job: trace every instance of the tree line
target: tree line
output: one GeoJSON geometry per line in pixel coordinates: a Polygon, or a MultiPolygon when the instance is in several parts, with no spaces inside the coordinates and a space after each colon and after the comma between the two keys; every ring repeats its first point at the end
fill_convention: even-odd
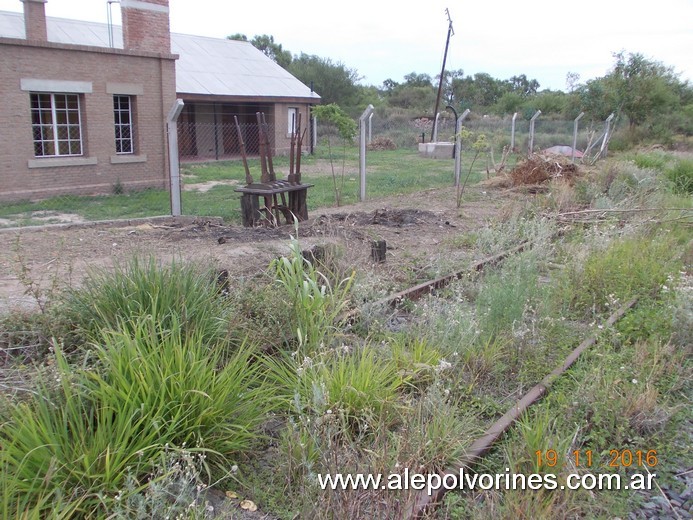
{"type": "MultiPolygon", "coordinates": [[[[622,52],[614,54],[614,65],[604,76],[582,82],[576,73],[568,73],[566,79],[567,91],[543,89],[538,81],[522,74],[506,79],[497,79],[484,72],[466,75],[462,69],[444,72],[442,107],[451,106],[460,113],[467,108],[476,113],[502,116],[515,113],[528,120],[537,110],[542,110],[542,117],[573,119],[582,111],[592,120],[602,120],[614,113],[626,123],[632,131],[664,140],[676,134],[693,135],[693,86],[680,78],[673,68],[639,54],[622,52]]],[[[405,75],[402,81],[388,79],[379,86],[359,85],[360,77],[357,70],[330,59],[303,53],[293,55],[269,35],[258,35],[249,40],[244,34],[235,34],[227,38],[248,41],[320,95],[324,104],[336,103],[355,118],[371,103],[383,114],[403,112],[414,117],[432,117],[440,77],[415,72],[405,75]]]]}

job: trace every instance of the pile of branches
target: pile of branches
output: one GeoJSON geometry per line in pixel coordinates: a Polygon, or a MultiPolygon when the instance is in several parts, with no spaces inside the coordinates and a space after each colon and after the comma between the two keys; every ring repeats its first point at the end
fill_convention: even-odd
{"type": "Polygon", "coordinates": [[[375,137],[368,145],[368,150],[396,150],[397,148],[396,144],[392,139],[385,137],[375,137]]]}
{"type": "Polygon", "coordinates": [[[517,165],[510,173],[513,186],[532,185],[542,184],[550,180],[562,180],[572,183],[578,175],[578,167],[565,157],[553,155],[532,154],[525,160],[517,165]]]}

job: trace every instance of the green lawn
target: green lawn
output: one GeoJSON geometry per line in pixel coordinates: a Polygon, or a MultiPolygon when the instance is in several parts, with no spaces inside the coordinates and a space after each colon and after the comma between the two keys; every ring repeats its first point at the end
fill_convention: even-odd
{"type": "MultiPolygon", "coordinates": [[[[62,196],[38,202],[23,202],[7,203],[0,206],[0,227],[43,224],[62,221],[60,214],[72,214],[89,221],[163,215],[170,214],[169,195],[165,190],[148,189],[148,190],[103,196],[62,196]]],[[[371,199],[453,185],[455,163],[451,160],[436,160],[419,157],[417,150],[401,149],[392,151],[369,151],[367,157],[367,198],[371,199]]],[[[182,210],[184,215],[221,217],[230,222],[240,222],[240,194],[234,192],[235,186],[245,184],[245,174],[241,160],[193,164],[182,164],[181,171],[186,185],[215,181],[230,182],[226,185],[217,185],[206,191],[184,191],[182,195],[182,210]]],[[[323,146],[315,154],[302,159],[303,182],[315,184],[309,193],[308,203],[310,211],[336,205],[334,185],[327,149],[323,146]]],[[[350,204],[358,201],[359,182],[358,165],[358,147],[351,147],[346,150],[341,204],[350,204]]],[[[284,178],[289,168],[287,157],[275,157],[274,165],[278,178],[284,178]]],[[[342,184],[342,148],[334,149],[334,166],[338,184],[342,184]]],[[[484,161],[476,161],[469,183],[479,182],[483,173],[484,161]]],[[[259,160],[251,159],[248,164],[256,182],[260,177],[259,160]]],[[[473,156],[469,153],[462,156],[462,177],[466,175],[473,156]]]]}

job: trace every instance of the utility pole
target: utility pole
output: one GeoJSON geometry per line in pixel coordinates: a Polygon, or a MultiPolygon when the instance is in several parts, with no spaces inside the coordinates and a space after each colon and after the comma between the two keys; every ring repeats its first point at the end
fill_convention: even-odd
{"type": "MultiPolygon", "coordinates": [[[[454,32],[450,15],[449,10],[446,8],[445,10],[449,23],[446,42],[442,66],[436,100],[435,108],[433,114],[434,120],[438,113],[439,106],[442,92],[442,88],[444,79],[444,73],[446,64],[446,60],[451,36],[454,35],[454,32]]],[[[431,139],[433,141],[433,135],[434,130],[432,130],[431,139]]]]}

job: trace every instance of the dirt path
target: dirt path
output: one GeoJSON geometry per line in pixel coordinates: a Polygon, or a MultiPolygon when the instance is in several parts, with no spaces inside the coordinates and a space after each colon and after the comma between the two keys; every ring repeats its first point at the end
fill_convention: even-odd
{"type": "MultiPolygon", "coordinates": [[[[80,282],[90,268],[110,267],[135,255],[152,256],[165,262],[175,258],[209,264],[228,270],[234,276],[251,276],[265,269],[271,259],[287,251],[291,235],[296,233],[293,226],[287,225],[275,229],[226,226],[218,219],[189,218],[147,219],[106,224],[83,224],[0,231],[0,312],[13,308],[35,308],[38,298],[49,298],[52,290],[80,282]]],[[[454,237],[479,228],[505,210],[518,196],[476,188],[470,190],[461,210],[456,209],[454,195],[445,190],[430,190],[409,195],[385,198],[347,206],[315,210],[308,221],[300,224],[298,233],[303,249],[327,242],[340,244],[350,262],[368,264],[371,240],[386,240],[388,247],[387,268],[394,272],[413,262],[424,265],[451,251],[454,237]]]]}

